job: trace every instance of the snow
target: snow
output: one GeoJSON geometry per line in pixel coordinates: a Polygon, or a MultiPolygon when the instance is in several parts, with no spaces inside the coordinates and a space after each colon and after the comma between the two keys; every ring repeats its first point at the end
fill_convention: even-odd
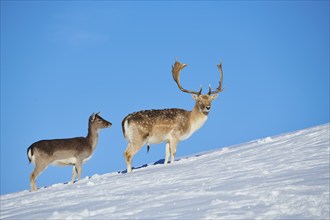
{"type": "Polygon", "coordinates": [[[158,163],[133,170],[131,174],[119,172],[87,177],[73,184],[56,184],[52,186],[40,189],[36,192],[24,191],[1,196],[1,219],[140,219],[267,219],[329,219],[329,147],[330,123],[308,129],[253,141],[239,145],[220,149],[178,159],[174,164],[163,165],[158,163]]]}

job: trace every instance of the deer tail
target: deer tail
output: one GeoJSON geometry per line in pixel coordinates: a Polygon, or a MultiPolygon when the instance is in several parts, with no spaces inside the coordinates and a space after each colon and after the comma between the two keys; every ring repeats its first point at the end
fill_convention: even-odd
{"type": "Polygon", "coordinates": [[[29,162],[29,165],[31,163],[33,154],[34,153],[33,150],[34,149],[32,144],[27,150],[27,154],[29,162]]]}

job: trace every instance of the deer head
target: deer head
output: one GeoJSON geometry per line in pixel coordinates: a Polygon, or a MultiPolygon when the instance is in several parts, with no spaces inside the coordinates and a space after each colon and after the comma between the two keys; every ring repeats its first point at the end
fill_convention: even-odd
{"type": "Polygon", "coordinates": [[[217,98],[218,94],[219,93],[223,91],[222,84],[223,80],[222,63],[221,61],[217,66],[220,72],[220,78],[219,85],[213,92],[210,85],[209,88],[209,92],[206,94],[202,94],[202,87],[201,85],[199,92],[185,89],[181,86],[180,79],[180,72],[183,68],[187,66],[187,64],[183,64],[176,60],[175,64],[172,67],[172,72],[173,78],[180,90],[184,92],[192,94],[193,99],[195,100],[197,105],[202,112],[207,115],[211,108],[211,102],[217,98]]]}
{"type": "Polygon", "coordinates": [[[111,126],[113,124],[105,120],[99,115],[101,113],[99,112],[97,113],[96,114],[94,113],[92,114],[89,119],[89,126],[93,127],[93,128],[95,127],[97,129],[107,128],[111,126]]]}

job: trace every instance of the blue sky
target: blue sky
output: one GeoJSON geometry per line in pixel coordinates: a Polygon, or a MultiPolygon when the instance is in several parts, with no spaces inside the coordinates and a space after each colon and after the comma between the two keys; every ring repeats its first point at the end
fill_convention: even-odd
{"type": "MultiPolygon", "coordinates": [[[[139,2],[95,1],[1,1],[1,194],[29,189],[29,177],[34,165],[28,165],[26,150],[32,143],[42,139],[68,138],[87,135],[88,116],[101,110],[101,116],[113,123],[112,127],[101,132],[98,146],[92,158],[83,165],[83,177],[118,171],[126,169],[123,153],[127,145],[121,130],[121,121],[129,113],[145,109],[177,108],[192,109],[195,103],[191,96],[179,90],[172,78],[171,67],[176,58],[189,65],[182,71],[181,82],[186,89],[198,90],[201,84],[206,92],[208,84],[217,86],[219,75],[216,64],[223,60],[224,84],[225,90],[213,103],[208,120],[200,130],[178,145],[177,157],[184,156],[309,127],[329,122],[329,1],[254,1],[250,2],[240,1],[183,1],[139,2]]],[[[38,187],[69,181],[71,177],[72,167],[49,167],[37,180],[38,187]]],[[[152,145],[148,156],[144,147],[133,159],[133,167],[153,163],[165,157],[165,144],[152,145]]]]}

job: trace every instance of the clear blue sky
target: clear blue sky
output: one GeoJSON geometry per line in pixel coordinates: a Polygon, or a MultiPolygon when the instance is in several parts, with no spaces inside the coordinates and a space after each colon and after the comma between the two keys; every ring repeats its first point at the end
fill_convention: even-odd
{"type": "MultiPolygon", "coordinates": [[[[202,128],[185,141],[179,143],[177,157],[184,156],[309,127],[329,122],[329,1],[255,1],[251,2],[239,1],[194,1],[128,2],[105,1],[1,1],[1,194],[29,189],[29,176],[34,166],[28,164],[26,150],[32,143],[42,139],[68,138],[87,135],[88,116],[101,110],[101,116],[113,123],[112,127],[101,132],[98,146],[92,158],[83,165],[83,177],[126,170],[123,153],[127,145],[121,130],[121,121],[129,113],[145,109],[177,108],[192,109],[195,103],[190,95],[179,91],[171,76],[171,66],[176,58],[190,65],[182,71],[181,82],[187,89],[198,90],[200,84],[207,90],[208,83],[217,86],[219,75],[216,64],[222,59],[225,91],[214,101],[209,118],[202,128]]],[[[69,181],[71,177],[72,167],[49,167],[37,180],[38,187],[69,181]]],[[[133,167],[153,163],[165,157],[165,144],[151,146],[148,156],[145,147],[133,158],[133,167]]]]}

